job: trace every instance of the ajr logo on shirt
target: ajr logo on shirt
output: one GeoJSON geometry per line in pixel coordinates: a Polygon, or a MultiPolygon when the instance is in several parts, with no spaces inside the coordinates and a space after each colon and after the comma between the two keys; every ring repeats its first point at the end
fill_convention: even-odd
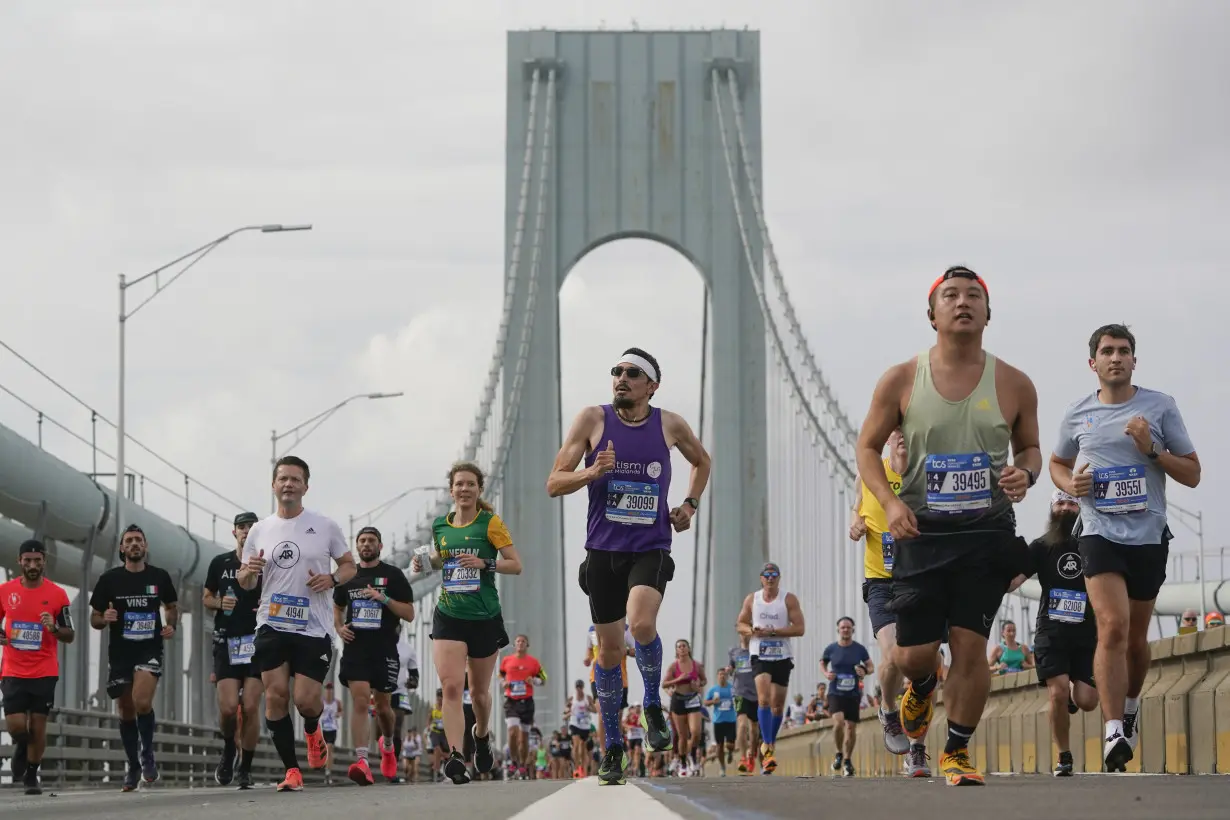
{"type": "Polygon", "coordinates": [[[289,569],[296,565],[300,556],[300,548],[294,542],[284,541],[277,544],[273,551],[273,560],[276,565],[283,569],[289,569]]]}
{"type": "Polygon", "coordinates": [[[1068,580],[1074,579],[1081,575],[1082,571],[1081,560],[1079,553],[1071,552],[1062,554],[1057,563],[1057,570],[1062,577],[1068,580]]]}

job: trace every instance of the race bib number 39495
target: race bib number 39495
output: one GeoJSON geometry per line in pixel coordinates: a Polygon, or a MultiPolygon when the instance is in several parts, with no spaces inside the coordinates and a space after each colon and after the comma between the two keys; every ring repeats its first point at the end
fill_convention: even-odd
{"type": "Polygon", "coordinates": [[[925,459],[927,508],[930,512],[958,515],[972,513],[990,508],[992,495],[991,484],[991,458],[985,453],[967,454],[928,454],[925,459]]]}

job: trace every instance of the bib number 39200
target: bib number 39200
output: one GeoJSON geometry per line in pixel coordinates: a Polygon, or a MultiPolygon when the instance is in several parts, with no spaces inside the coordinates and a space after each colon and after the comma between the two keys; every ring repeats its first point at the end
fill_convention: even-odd
{"type": "Polygon", "coordinates": [[[1147,493],[1145,469],[1141,465],[1128,467],[1115,467],[1095,468],[1093,472],[1093,494],[1095,510],[1106,514],[1116,515],[1147,510],[1147,493]]]}
{"type": "Polygon", "coordinates": [[[991,458],[985,453],[967,454],[928,454],[925,461],[926,479],[926,499],[928,510],[936,513],[957,515],[973,513],[990,508],[992,495],[991,486],[991,458]]]}

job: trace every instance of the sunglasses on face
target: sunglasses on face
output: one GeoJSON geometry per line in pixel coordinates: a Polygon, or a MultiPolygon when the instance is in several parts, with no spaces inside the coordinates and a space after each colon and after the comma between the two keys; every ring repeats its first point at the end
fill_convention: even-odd
{"type": "Polygon", "coordinates": [[[780,577],[780,573],[775,571],[770,571],[762,573],[761,577],[767,579],[774,579],[780,577]]]}
{"type": "Polygon", "coordinates": [[[640,377],[645,371],[638,367],[623,367],[618,365],[611,368],[611,376],[618,378],[626,374],[629,379],[635,379],[640,377]]]}
{"type": "Polygon", "coordinates": [[[1185,617],[1181,620],[1185,623],[1195,623],[1198,619],[1194,617],[1185,617]]]}

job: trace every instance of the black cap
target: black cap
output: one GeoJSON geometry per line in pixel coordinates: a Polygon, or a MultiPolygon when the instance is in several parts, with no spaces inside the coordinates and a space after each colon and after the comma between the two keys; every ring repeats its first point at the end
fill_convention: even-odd
{"type": "Polygon", "coordinates": [[[28,539],[22,543],[19,549],[19,556],[34,553],[46,555],[46,548],[42,541],[34,539],[28,539]]]}
{"type": "Polygon", "coordinates": [[[128,526],[124,531],[125,534],[132,532],[136,532],[145,535],[143,529],[137,524],[133,523],[128,526]]]}
{"type": "Polygon", "coordinates": [[[365,526],[359,530],[356,536],[356,540],[364,534],[374,534],[379,542],[384,543],[380,531],[375,526],[365,526]]]}
{"type": "Polygon", "coordinates": [[[237,527],[244,524],[253,524],[259,522],[259,517],[253,512],[243,512],[235,516],[233,523],[233,526],[237,527]]]}

